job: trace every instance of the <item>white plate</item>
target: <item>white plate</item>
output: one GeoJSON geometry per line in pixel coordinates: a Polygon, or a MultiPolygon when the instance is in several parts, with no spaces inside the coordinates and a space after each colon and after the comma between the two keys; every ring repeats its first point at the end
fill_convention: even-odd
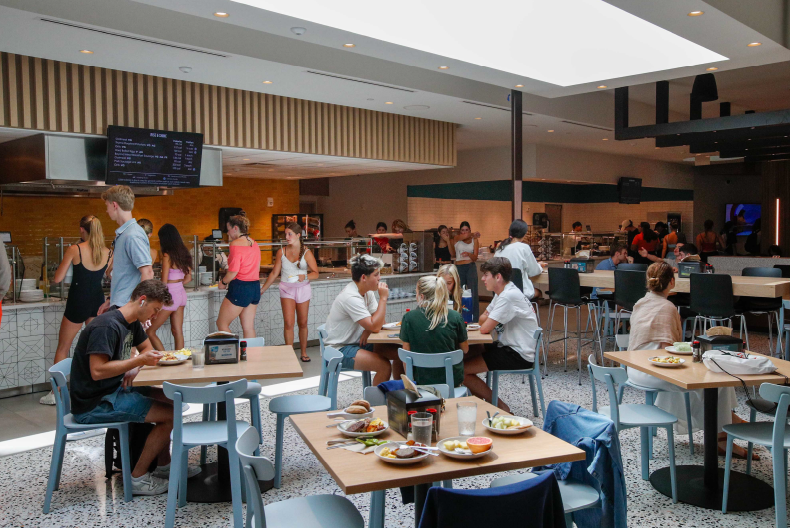
{"type": "Polygon", "coordinates": [[[518,429],[498,429],[488,426],[489,419],[485,417],[482,421],[482,425],[488,430],[498,434],[507,435],[513,435],[520,434],[525,432],[533,425],[532,421],[526,418],[513,416],[506,416],[507,418],[520,420],[519,421],[521,425],[526,425],[529,427],[518,429]]]}
{"type": "Polygon", "coordinates": [[[667,346],[665,350],[670,353],[674,355],[692,355],[693,351],[681,351],[677,350],[674,346],[667,346]]]}
{"type": "Polygon", "coordinates": [[[385,447],[392,449],[396,448],[403,447],[405,443],[394,442],[390,442],[375,448],[374,453],[378,458],[384,462],[397,465],[408,465],[416,463],[426,459],[430,455],[426,453],[419,454],[413,458],[403,459],[394,459],[382,457],[380,454],[381,450],[385,447]]]}
{"type": "Polygon", "coordinates": [[[387,422],[384,422],[384,429],[374,432],[349,432],[344,429],[344,426],[350,425],[353,422],[349,422],[338,424],[337,428],[342,434],[353,438],[362,437],[373,437],[378,436],[382,434],[390,428],[387,422]]]}
{"type": "Polygon", "coordinates": [[[471,324],[467,325],[467,330],[471,331],[480,330],[481,326],[482,325],[476,324],[471,324]]]}
{"type": "Polygon", "coordinates": [[[374,414],[375,410],[372,409],[366,413],[356,414],[345,412],[345,409],[341,411],[334,411],[327,415],[330,418],[335,418],[358,419],[362,419],[370,417],[374,414]]]}
{"type": "Polygon", "coordinates": [[[393,329],[400,328],[401,325],[400,322],[396,322],[394,323],[388,323],[383,325],[382,328],[385,329],[393,329]]]}
{"type": "Polygon", "coordinates": [[[456,440],[465,442],[468,439],[473,437],[471,436],[457,436],[443,439],[436,443],[441,453],[451,458],[466,460],[481,458],[493,452],[493,446],[488,450],[481,453],[464,454],[453,451],[449,451],[444,448],[444,443],[448,441],[456,440]]]}
{"type": "Polygon", "coordinates": [[[652,364],[659,367],[672,368],[679,368],[685,363],[685,359],[680,359],[680,363],[674,364],[676,363],[666,363],[658,362],[654,361],[655,358],[662,357],[667,357],[665,356],[655,356],[647,358],[652,364]]]}
{"type": "Polygon", "coordinates": [[[180,354],[175,354],[178,359],[174,360],[165,360],[163,359],[158,362],[159,365],[176,365],[181,364],[188,360],[189,356],[184,355],[180,354]]]}

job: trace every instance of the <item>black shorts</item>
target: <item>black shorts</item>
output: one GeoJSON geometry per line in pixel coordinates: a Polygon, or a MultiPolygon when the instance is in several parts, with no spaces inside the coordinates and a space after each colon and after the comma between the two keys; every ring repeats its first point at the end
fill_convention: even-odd
{"type": "Polygon", "coordinates": [[[261,286],[259,281],[243,281],[236,279],[229,282],[226,297],[233,305],[240,307],[245,308],[251,304],[256,306],[259,302],[261,296],[260,292],[261,286]]]}
{"type": "Polygon", "coordinates": [[[485,346],[485,351],[482,356],[489,371],[500,370],[527,370],[533,368],[534,363],[526,360],[515,350],[506,346],[500,346],[496,343],[487,343],[485,346]]]}

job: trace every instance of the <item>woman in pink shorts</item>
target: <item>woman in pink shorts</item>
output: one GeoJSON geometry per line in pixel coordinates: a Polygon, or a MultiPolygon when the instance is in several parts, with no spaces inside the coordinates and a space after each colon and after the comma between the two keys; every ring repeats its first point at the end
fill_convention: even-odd
{"type": "Polygon", "coordinates": [[[308,318],[309,302],[311,298],[311,288],[309,280],[318,278],[319,274],[316,261],[313,255],[304,245],[302,241],[302,230],[298,223],[291,223],[286,226],[285,232],[287,244],[277,252],[274,261],[274,267],[261,290],[261,295],[273,284],[275,279],[280,276],[279,288],[284,322],[284,337],[286,344],[293,345],[295,316],[299,329],[299,336],[301,352],[301,361],[306,362],[311,361],[306,352],[308,336],[308,318]]]}
{"type": "Polygon", "coordinates": [[[155,332],[170,318],[171,331],[174,338],[174,349],[179,350],[184,348],[183,326],[184,312],[187,300],[184,284],[192,279],[192,256],[184,244],[176,227],[171,224],[165,224],[158,230],[162,263],[162,280],[167,286],[173,300],[172,305],[164,307],[151,321],[151,325],[146,331],[153,346],[156,350],[164,351],[165,348],[155,332]]]}

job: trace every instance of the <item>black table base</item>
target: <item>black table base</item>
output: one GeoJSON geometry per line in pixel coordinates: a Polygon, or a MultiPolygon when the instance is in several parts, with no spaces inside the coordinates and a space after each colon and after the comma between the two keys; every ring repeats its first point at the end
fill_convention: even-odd
{"type": "MultiPolygon", "coordinates": [[[[230,483],[227,479],[220,476],[219,464],[215,462],[201,465],[201,473],[187,480],[187,502],[206,503],[232,502],[231,488],[230,483]]],[[[260,491],[263,492],[273,488],[273,480],[268,481],[259,481],[260,491]]]]}
{"type": "MultiPolygon", "coordinates": [[[[721,511],[724,469],[718,468],[718,485],[714,488],[705,485],[705,470],[704,466],[685,465],[676,467],[678,501],[684,503],[703,508],[721,511]]],[[[730,475],[730,484],[727,510],[732,512],[755,511],[769,508],[774,505],[774,490],[769,484],[755,477],[731,470],[730,475]]],[[[650,482],[657,491],[671,498],[671,483],[669,466],[653,472],[650,477],[650,482]]]]}

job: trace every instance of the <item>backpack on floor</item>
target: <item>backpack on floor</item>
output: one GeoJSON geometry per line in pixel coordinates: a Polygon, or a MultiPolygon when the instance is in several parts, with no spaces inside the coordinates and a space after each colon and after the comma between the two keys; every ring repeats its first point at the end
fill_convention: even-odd
{"type": "MultiPolygon", "coordinates": [[[[120,452],[120,437],[117,429],[107,429],[105,437],[105,477],[109,479],[115,471],[120,471],[122,467],[120,452]]],[[[132,467],[135,466],[141,455],[146,440],[155,424],[143,423],[129,423],[130,449],[130,459],[132,467]]],[[[156,460],[154,460],[149,468],[149,472],[156,468],[156,460]]]]}

